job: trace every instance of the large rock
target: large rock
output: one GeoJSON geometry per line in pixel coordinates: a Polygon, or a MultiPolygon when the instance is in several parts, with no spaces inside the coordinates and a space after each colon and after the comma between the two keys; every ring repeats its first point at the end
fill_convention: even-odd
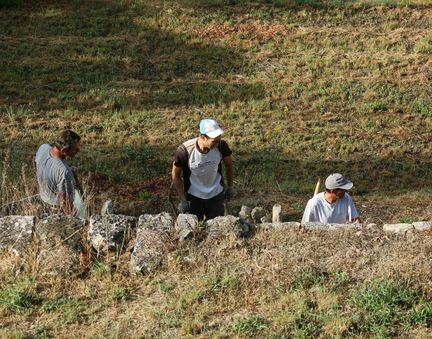
{"type": "Polygon", "coordinates": [[[29,245],[31,243],[35,217],[31,216],[6,216],[1,218],[0,219],[0,250],[5,249],[10,251],[17,255],[21,255],[29,245]]]}
{"type": "Polygon", "coordinates": [[[421,221],[419,222],[415,222],[412,224],[415,229],[419,231],[423,231],[432,229],[432,222],[430,221],[421,221]]]}
{"type": "Polygon", "coordinates": [[[178,234],[180,242],[191,236],[196,228],[198,224],[198,219],[196,215],[190,214],[179,214],[176,221],[175,226],[175,228],[178,234]]]}
{"type": "Polygon", "coordinates": [[[252,226],[240,218],[229,215],[227,216],[222,216],[206,221],[204,225],[207,231],[209,237],[216,237],[228,235],[233,234],[238,237],[242,237],[250,235],[252,231],[252,226]]]}
{"type": "Polygon", "coordinates": [[[400,223],[398,224],[385,224],[383,225],[383,229],[385,232],[389,232],[394,233],[403,234],[407,232],[413,231],[414,227],[412,224],[404,223],[400,223]]]}
{"type": "Polygon", "coordinates": [[[167,213],[163,213],[155,215],[146,214],[139,217],[137,229],[136,241],[129,265],[130,271],[133,274],[150,270],[160,265],[165,257],[166,249],[166,244],[169,240],[169,235],[173,222],[171,215],[167,213]]]}
{"type": "Polygon", "coordinates": [[[129,238],[131,227],[135,227],[137,222],[137,218],[129,216],[108,214],[102,215],[92,215],[90,219],[90,224],[88,234],[88,240],[95,250],[102,251],[114,250],[119,248],[126,244],[129,238]]]}
{"type": "Polygon", "coordinates": [[[47,274],[54,275],[68,275],[78,272],[79,268],[79,256],[82,250],[82,233],[85,220],[76,217],[60,215],[54,215],[38,222],[35,227],[35,232],[37,236],[39,247],[39,251],[37,258],[39,273],[43,275],[47,274]]]}

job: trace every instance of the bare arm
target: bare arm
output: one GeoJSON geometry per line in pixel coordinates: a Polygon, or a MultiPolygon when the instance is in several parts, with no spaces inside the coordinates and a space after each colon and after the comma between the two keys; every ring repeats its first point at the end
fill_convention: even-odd
{"type": "Polygon", "coordinates": [[[228,187],[233,187],[234,183],[234,170],[232,156],[230,155],[225,157],[224,156],[223,161],[225,166],[227,179],[227,183],[228,187]]]}
{"type": "Polygon", "coordinates": [[[361,219],[358,217],[354,218],[353,218],[351,222],[352,223],[361,223],[361,219]]]}
{"type": "Polygon", "coordinates": [[[173,164],[172,171],[172,181],[177,193],[182,201],[186,201],[187,200],[186,195],[184,190],[184,186],[182,177],[183,169],[182,167],[175,166],[174,162],[173,164]]]}

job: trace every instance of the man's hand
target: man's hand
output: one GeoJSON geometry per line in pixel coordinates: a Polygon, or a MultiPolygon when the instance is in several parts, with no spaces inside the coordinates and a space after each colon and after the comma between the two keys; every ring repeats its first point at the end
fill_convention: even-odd
{"type": "Polygon", "coordinates": [[[229,201],[233,199],[237,194],[237,192],[235,188],[233,187],[228,187],[225,193],[225,197],[227,201],[229,201]]]}
{"type": "Polygon", "coordinates": [[[190,205],[189,207],[189,202],[185,200],[183,200],[179,203],[178,208],[179,212],[182,213],[187,213],[189,211],[190,205]]]}

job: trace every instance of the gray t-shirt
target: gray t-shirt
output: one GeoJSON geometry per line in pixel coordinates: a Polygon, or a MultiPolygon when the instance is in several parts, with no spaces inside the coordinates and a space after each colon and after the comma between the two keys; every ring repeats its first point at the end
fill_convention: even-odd
{"type": "Polygon", "coordinates": [[[55,158],[50,155],[51,145],[47,144],[44,144],[39,147],[35,158],[36,166],[36,172],[39,188],[39,193],[42,200],[46,203],[52,205],[57,205],[57,194],[60,192],[68,194],[71,194],[73,200],[74,190],[73,173],[71,168],[64,159],[55,158]]]}

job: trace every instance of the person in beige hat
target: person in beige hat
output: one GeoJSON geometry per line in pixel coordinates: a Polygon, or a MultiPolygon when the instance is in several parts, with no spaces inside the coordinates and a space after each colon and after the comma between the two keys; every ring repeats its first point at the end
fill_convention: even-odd
{"type": "Polygon", "coordinates": [[[320,222],[325,224],[332,223],[336,223],[340,224],[360,222],[360,218],[350,194],[345,193],[353,187],[353,183],[341,174],[339,173],[333,173],[327,177],[325,184],[326,190],[316,195],[308,201],[302,219],[302,223],[309,222],[320,222]]]}

